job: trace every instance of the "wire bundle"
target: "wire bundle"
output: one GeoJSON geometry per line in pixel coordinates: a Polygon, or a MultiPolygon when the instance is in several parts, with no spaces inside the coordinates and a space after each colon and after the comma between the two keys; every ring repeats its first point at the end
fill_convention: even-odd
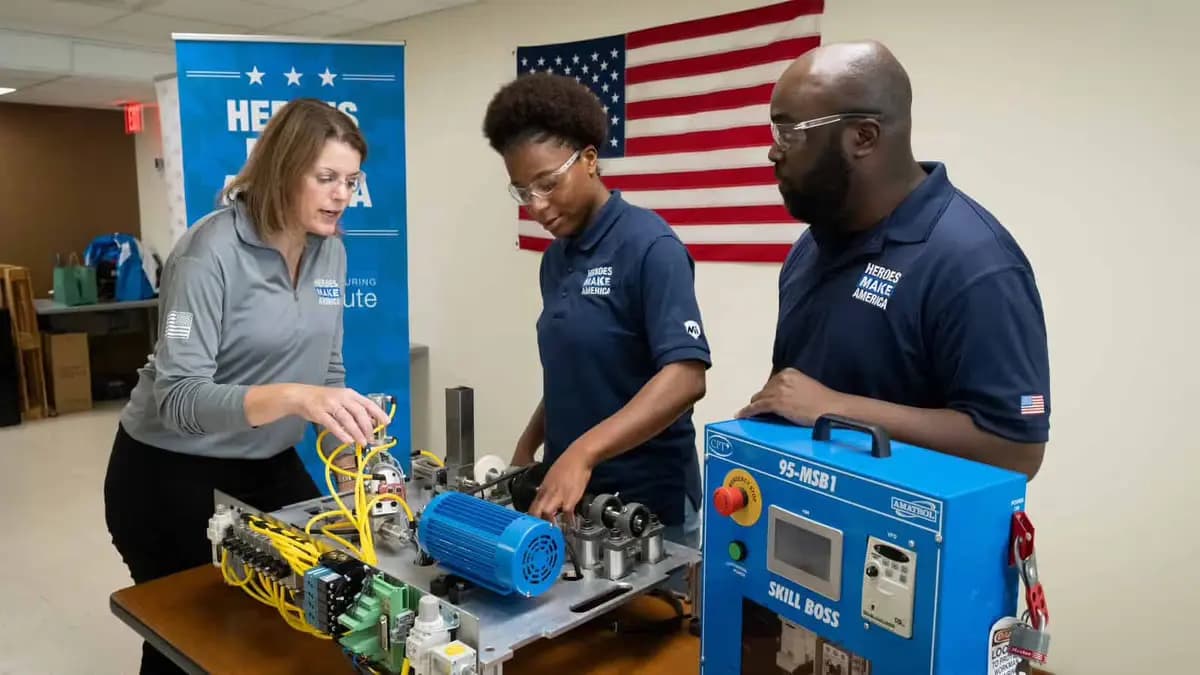
{"type": "MultiPolygon", "coordinates": [[[[325,475],[328,490],[337,505],[336,509],[317,514],[306,524],[305,533],[311,533],[314,526],[320,521],[340,516],[341,520],[321,528],[321,534],[336,542],[367,564],[374,565],[378,562],[370,519],[371,513],[377,504],[389,500],[398,502],[411,524],[415,522],[415,517],[411,509],[401,495],[388,493],[376,495],[368,501],[365,482],[373,477],[365,472],[380,455],[396,445],[396,439],[372,448],[364,455],[363,445],[354,444],[356,466],[352,472],[333,464],[338,456],[350,448],[351,443],[343,443],[326,456],[322,449],[322,441],[329,432],[327,428],[317,436],[316,449],[326,468],[325,475]],[[335,487],[333,473],[354,479],[354,510],[348,507],[335,487]],[[362,547],[355,546],[332,530],[340,525],[354,528],[362,547]]],[[[389,420],[394,416],[396,408],[394,404],[389,413],[389,420]]],[[[387,425],[380,425],[373,430],[378,433],[387,425]]],[[[436,459],[436,455],[422,451],[436,459]]]]}
{"type": "MultiPolygon", "coordinates": [[[[332,639],[330,636],[319,631],[306,622],[303,611],[295,603],[294,591],[282,585],[275,579],[243,562],[242,578],[236,575],[227,550],[221,552],[221,569],[226,583],[240,588],[251,597],[277,610],[291,628],[322,639],[332,639]]],[[[290,559],[289,564],[295,564],[290,559]]]]}
{"type": "MultiPolygon", "coordinates": [[[[322,449],[322,441],[329,432],[327,428],[317,436],[316,449],[326,467],[325,476],[327,486],[337,508],[316,515],[307,522],[303,534],[279,525],[260,516],[245,516],[246,529],[264,538],[278,557],[286,562],[290,571],[302,579],[308,571],[318,566],[321,555],[334,549],[331,545],[312,537],[314,526],[322,521],[337,519],[320,527],[320,534],[339,545],[368,565],[374,565],[378,562],[370,516],[376,505],[388,500],[397,501],[411,524],[415,524],[415,516],[402,495],[387,493],[369,498],[365,481],[374,478],[365,471],[379,457],[400,468],[392,456],[383,454],[398,443],[394,439],[387,443],[372,447],[364,453],[363,445],[354,444],[355,468],[351,471],[332,464],[336,458],[351,447],[350,443],[341,444],[326,457],[322,449]],[[349,508],[334,486],[333,473],[354,479],[353,509],[349,508]],[[356,546],[333,530],[350,526],[357,533],[360,546],[356,546]]],[[[324,639],[333,638],[308,624],[303,610],[296,601],[296,591],[282,584],[274,576],[242,560],[240,575],[228,550],[221,550],[221,570],[227,584],[240,588],[254,599],[276,609],[291,628],[324,639]]],[[[421,454],[428,457],[439,466],[444,466],[442,460],[432,453],[422,449],[421,454]]],[[[389,422],[397,410],[394,404],[389,413],[389,422]]],[[[379,434],[387,424],[375,428],[374,433],[379,434]]]]}

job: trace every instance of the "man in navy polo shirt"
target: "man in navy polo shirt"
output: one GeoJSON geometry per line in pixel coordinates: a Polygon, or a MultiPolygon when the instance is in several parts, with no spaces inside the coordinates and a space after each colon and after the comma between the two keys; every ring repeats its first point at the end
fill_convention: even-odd
{"type": "Polygon", "coordinates": [[[942,164],[915,162],[911,147],[911,86],[903,67],[882,44],[832,44],[810,51],[793,63],[779,80],[770,104],[775,143],[769,151],[789,213],[810,227],[793,246],[779,278],[779,311],[771,377],[739,416],[770,414],[807,426],[822,414],[836,414],[882,426],[897,440],[1021,472],[1032,478],[1040,468],[1048,435],[1050,403],[1047,339],[1042,306],[1030,263],[1016,242],[988,211],[952,185],[942,164]]]}

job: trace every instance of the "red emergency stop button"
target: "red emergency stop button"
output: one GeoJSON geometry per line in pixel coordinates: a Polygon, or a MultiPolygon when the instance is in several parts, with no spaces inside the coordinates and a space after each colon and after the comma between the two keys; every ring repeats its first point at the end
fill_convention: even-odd
{"type": "Polygon", "coordinates": [[[744,508],[746,506],[748,499],[746,492],[741,488],[729,487],[721,487],[716,490],[714,494],[714,506],[718,513],[724,516],[730,516],[744,508]]]}

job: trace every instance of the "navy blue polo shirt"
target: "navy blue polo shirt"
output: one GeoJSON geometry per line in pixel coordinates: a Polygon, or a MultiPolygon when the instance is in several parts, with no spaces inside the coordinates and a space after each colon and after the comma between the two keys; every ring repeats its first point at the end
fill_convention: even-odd
{"type": "Polygon", "coordinates": [[[1047,337],[1041,300],[1030,263],[1012,236],[988,211],[952,185],[942,164],[922,163],[928,177],[879,226],[846,241],[817,243],[808,231],[797,241],[782,269],[779,282],[779,313],[773,358],[774,371],[790,366],[841,392],[917,407],[956,409],[970,415],[981,429],[1017,442],[1045,442],[1048,438],[1050,402],[1047,337]]]}
{"type": "MultiPolygon", "coordinates": [[[[694,290],[694,263],[685,247],[662,218],[652,211],[629,204],[614,190],[591,224],[573,238],[555,239],[543,256],[539,273],[543,308],[536,325],[542,366],[546,423],[544,461],[553,462],[579,437],[624,407],[659,370],[674,361],[695,360],[712,365],[694,290]]],[[[669,526],[683,523],[685,494],[698,509],[701,489],[692,415],[690,410],[664,431],[643,445],[604,462],[594,469],[588,490],[591,494],[620,493],[623,502],[641,502],[669,526]]]]}

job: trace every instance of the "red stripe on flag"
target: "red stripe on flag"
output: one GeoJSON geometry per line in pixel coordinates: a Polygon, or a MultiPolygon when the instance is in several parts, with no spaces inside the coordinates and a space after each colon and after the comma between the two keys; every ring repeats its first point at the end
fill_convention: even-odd
{"type": "Polygon", "coordinates": [[[546,251],[549,247],[553,240],[522,235],[518,237],[518,245],[520,249],[542,252],[546,251]]]}
{"type": "Polygon", "coordinates": [[[683,225],[702,225],[757,224],[788,223],[795,221],[783,205],[769,205],[767,206],[740,206],[654,209],[656,213],[672,226],[683,225]]]}
{"type": "Polygon", "coordinates": [[[626,104],[626,120],[641,119],[690,114],[718,110],[734,109],[769,102],[775,84],[763,84],[748,87],[680,97],[630,102],[626,104]]]}
{"type": "Polygon", "coordinates": [[[768,122],[760,125],[668,135],[631,138],[626,141],[626,156],[681,153],[752,147],[763,147],[764,155],[773,142],[768,122]]]}
{"type": "Polygon", "coordinates": [[[773,168],[768,166],[685,172],[653,174],[608,175],[602,177],[608,188],[626,191],[738,187],[753,185],[770,185],[776,182],[773,168]]]}
{"type": "Polygon", "coordinates": [[[627,83],[632,85],[654,81],[710,74],[793,59],[820,45],[820,36],[807,36],[778,41],[765,45],[720,53],[631,67],[626,70],[627,83]]]}
{"type": "Polygon", "coordinates": [[[792,244],[690,244],[686,247],[697,262],[738,262],[783,263],[791,249],[792,244]]]}
{"type": "MultiPolygon", "coordinates": [[[[792,244],[688,244],[687,248],[694,259],[699,262],[732,262],[783,263],[791,249],[792,244]]],[[[519,236],[519,249],[544,253],[553,240],[534,237],[519,236]]]]}
{"type": "Polygon", "coordinates": [[[627,50],[662,43],[698,38],[718,34],[753,28],[758,26],[787,21],[803,15],[823,13],[824,0],[789,0],[776,4],[702,19],[685,21],[629,33],[626,38],[627,50]]]}

